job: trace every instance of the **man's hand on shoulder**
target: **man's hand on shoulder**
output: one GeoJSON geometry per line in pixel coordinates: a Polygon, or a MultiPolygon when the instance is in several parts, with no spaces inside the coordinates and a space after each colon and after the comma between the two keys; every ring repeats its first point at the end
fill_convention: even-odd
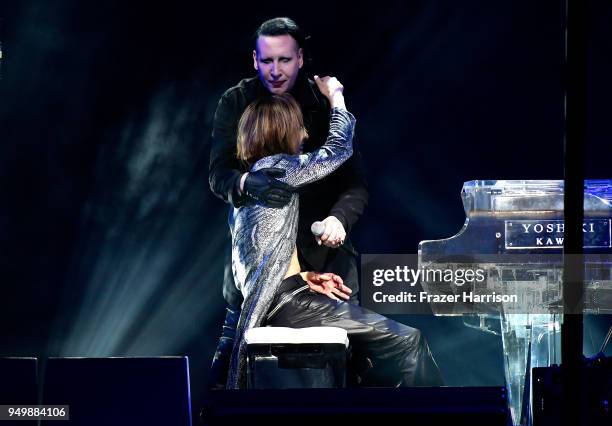
{"type": "Polygon", "coordinates": [[[344,241],[346,237],[346,232],[341,222],[334,216],[329,216],[321,222],[325,225],[325,229],[323,233],[320,237],[315,237],[319,245],[323,244],[324,245],[332,248],[336,248],[340,246],[344,241]]]}
{"type": "Polygon", "coordinates": [[[263,203],[265,206],[273,208],[281,208],[288,204],[291,199],[294,188],[287,184],[276,179],[284,176],[286,172],[280,168],[264,168],[254,172],[249,172],[242,176],[240,182],[240,190],[252,199],[263,203]]]}

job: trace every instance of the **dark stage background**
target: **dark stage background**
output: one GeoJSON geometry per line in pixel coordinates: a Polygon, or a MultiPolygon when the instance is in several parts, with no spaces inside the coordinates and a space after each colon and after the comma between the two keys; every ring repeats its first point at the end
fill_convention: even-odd
{"type": "MultiPolygon", "coordinates": [[[[1,270],[0,355],[51,356],[190,355],[194,406],[196,410],[223,317],[221,289],[227,206],[210,194],[207,178],[210,125],[219,96],[239,79],[253,75],[250,36],[261,21],[274,16],[292,16],[312,37],[315,73],[336,75],[344,83],[348,106],[357,117],[358,144],[368,168],[371,196],[369,208],[352,235],[360,253],[416,253],[418,241],[453,236],[465,221],[459,193],[464,181],[475,179],[563,179],[563,3],[558,0],[307,2],[281,6],[219,2],[128,3],[124,2],[22,1],[1,5],[2,58],[0,88],[1,270]]],[[[454,318],[398,318],[423,328],[449,385],[492,385],[504,383],[499,339],[471,331],[454,318]]],[[[611,178],[609,109],[612,44],[610,2],[590,1],[589,135],[585,143],[588,178],[611,178]]],[[[602,331],[596,328],[585,334],[585,353],[591,353],[600,344],[602,331]]]]}

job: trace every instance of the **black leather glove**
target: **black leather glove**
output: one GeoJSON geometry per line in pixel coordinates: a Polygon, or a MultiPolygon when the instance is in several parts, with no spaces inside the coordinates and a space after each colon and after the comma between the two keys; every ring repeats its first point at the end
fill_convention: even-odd
{"type": "Polygon", "coordinates": [[[261,202],[268,207],[277,208],[284,207],[290,201],[293,190],[291,186],[276,179],[285,175],[286,171],[280,168],[264,168],[257,171],[248,173],[244,183],[244,191],[246,195],[255,200],[261,202]]]}

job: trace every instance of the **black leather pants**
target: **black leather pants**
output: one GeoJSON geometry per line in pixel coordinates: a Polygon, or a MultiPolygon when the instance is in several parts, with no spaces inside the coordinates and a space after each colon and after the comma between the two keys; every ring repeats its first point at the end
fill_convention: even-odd
{"type": "MultiPolygon", "coordinates": [[[[425,340],[419,330],[397,322],[354,304],[341,301],[335,301],[327,296],[311,291],[299,275],[295,275],[283,281],[269,311],[265,325],[299,328],[321,326],[330,326],[343,328],[347,331],[351,347],[347,376],[349,386],[376,386],[385,387],[408,386],[442,386],[443,382],[440,372],[425,340]]],[[[227,307],[226,319],[212,365],[209,378],[209,388],[224,388],[234,339],[235,329],[240,312],[227,307]]]]}
{"type": "Polygon", "coordinates": [[[349,365],[349,384],[363,386],[439,386],[443,384],[440,372],[433,358],[425,339],[418,330],[356,305],[342,301],[336,301],[325,295],[311,291],[298,274],[283,281],[273,303],[273,307],[269,312],[266,325],[299,328],[321,326],[330,326],[343,328],[347,331],[352,350],[349,365]]]}

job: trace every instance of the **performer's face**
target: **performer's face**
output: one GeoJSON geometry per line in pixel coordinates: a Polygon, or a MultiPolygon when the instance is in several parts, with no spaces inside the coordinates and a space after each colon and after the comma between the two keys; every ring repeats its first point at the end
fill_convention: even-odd
{"type": "Polygon", "coordinates": [[[294,85],[297,78],[299,69],[303,66],[303,50],[299,48],[295,39],[289,35],[282,35],[278,36],[259,36],[256,43],[256,48],[253,52],[254,67],[257,71],[261,81],[270,92],[276,94],[281,94],[290,90],[294,85]]]}

